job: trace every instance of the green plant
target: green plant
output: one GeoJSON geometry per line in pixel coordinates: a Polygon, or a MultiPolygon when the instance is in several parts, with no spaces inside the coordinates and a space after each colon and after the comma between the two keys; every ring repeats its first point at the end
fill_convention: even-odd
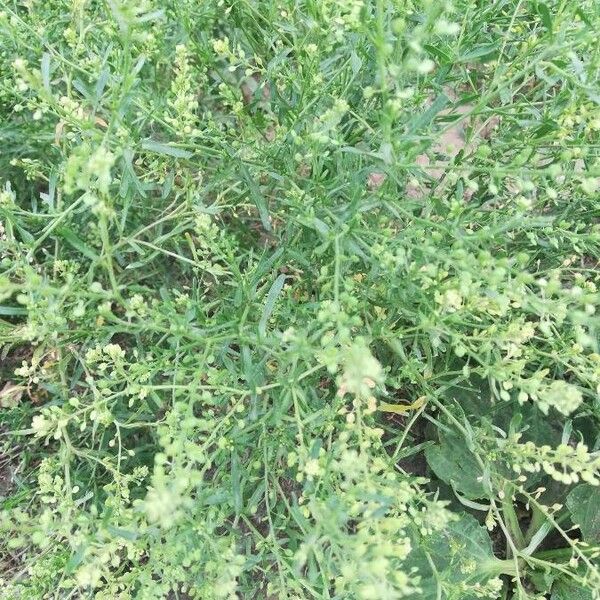
{"type": "Polygon", "coordinates": [[[600,542],[600,356],[598,341],[600,58],[597,37],[600,7],[594,0],[318,1],[4,0],[0,12],[0,178],[0,431],[3,454],[0,464],[1,598],[127,598],[536,599],[598,599],[600,542]]]}

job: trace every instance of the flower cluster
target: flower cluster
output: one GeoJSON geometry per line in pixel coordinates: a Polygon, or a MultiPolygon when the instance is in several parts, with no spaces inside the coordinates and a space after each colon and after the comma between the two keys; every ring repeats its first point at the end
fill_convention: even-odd
{"type": "Polygon", "coordinates": [[[198,137],[201,133],[197,126],[198,122],[197,112],[199,105],[197,97],[197,91],[202,83],[197,74],[190,63],[190,53],[185,45],[177,45],[175,55],[175,76],[171,84],[170,97],[167,101],[169,111],[165,116],[165,120],[172,126],[174,131],[179,132],[186,138],[198,137]]]}
{"type": "Polygon", "coordinates": [[[537,473],[543,471],[556,481],[567,485],[581,481],[594,485],[600,485],[600,458],[594,453],[590,453],[588,447],[583,443],[578,443],[575,447],[565,444],[561,444],[554,448],[547,445],[537,446],[532,442],[519,443],[517,435],[504,449],[510,453],[512,462],[511,467],[517,473],[537,473]]]}

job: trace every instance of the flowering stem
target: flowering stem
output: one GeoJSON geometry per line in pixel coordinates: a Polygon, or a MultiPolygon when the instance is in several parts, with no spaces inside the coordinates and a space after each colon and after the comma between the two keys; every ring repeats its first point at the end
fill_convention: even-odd
{"type": "Polygon", "coordinates": [[[113,292],[118,300],[123,303],[123,298],[119,290],[115,275],[110,244],[110,240],[108,232],[108,228],[106,215],[101,214],[99,220],[99,225],[101,237],[103,245],[103,253],[106,267],[113,292]]]}

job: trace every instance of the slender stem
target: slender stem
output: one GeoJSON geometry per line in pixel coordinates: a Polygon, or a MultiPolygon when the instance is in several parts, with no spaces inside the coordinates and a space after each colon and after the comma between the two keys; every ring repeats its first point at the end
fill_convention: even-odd
{"type": "Polygon", "coordinates": [[[516,546],[518,550],[522,549],[525,545],[525,538],[518,521],[518,518],[515,511],[510,491],[505,488],[505,492],[501,502],[502,511],[504,515],[507,525],[516,546]]]}
{"type": "Polygon", "coordinates": [[[124,304],[124,300],[120,292],[116,278],[114,268],[112,257],[112,252],[109,233],[108,232],[108,224],[106,214],[101,214],[99,220],[99,225],[100,233],[103,245],[103,256],[105,265],[107,270],[113,293],[118,300],[124,304]]]}

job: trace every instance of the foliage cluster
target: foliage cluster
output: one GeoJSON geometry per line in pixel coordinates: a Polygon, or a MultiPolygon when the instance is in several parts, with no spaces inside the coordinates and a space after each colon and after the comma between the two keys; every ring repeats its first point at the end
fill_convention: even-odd
{"type": "Polygon", "coordinates": [[[301,599],[598,600],[600,587],[600,350],[598,346],[600,229],[600,4],[595,0],[3,0],[0,4],[0,461],[0,597],[4,599],[301,599]]]}

